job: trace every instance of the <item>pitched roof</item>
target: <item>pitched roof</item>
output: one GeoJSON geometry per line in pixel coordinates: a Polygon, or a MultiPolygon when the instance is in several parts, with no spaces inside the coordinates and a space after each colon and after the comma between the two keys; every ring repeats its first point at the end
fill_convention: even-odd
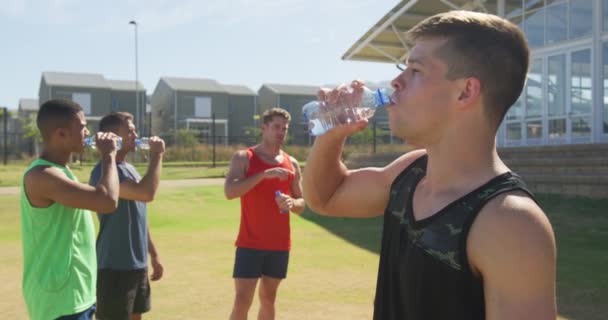
{"type": "MultiPolygon", "coordinates": [[[[435,14],[452,10],[470,10],[498,14],[498,0],[471,1],[465,0],[432,0],[418,1],[402,0],[391,9],[350,47],[342,56],[343,60],[373,61],[399,64],[403,62],[410,50],[406,35],[411,28],[421,21],[435,14]]],[[[518,6],[521,7],[521,1],[505,1],[506,12],[510,12],[518,6]]]]}
{"type": "Polygon", "coordinates": [[[213,79],[195,78],[168,77],[164,76],[166,77],[161,77],[161,81],[165,81],[173,90],[180,91],[210,92],[227,93],[223,86],[213,79]]]}
{"type": "MultiPolygon", "coordinates": [[[[106,80],[107,83],[112,90],[119,91],[135,91],[135,82],[130,80],[106,80]]],[[[138,91],[145,91],[145,89],[140,81],[139,83],[138,81],[138,91]]]]}
{"type": "Polygon", "coordinates": [[[18,109],[20,110],[29,111],[35,111],[39,110],[39,101],[38,99],[24,98],[20,98],[19,101],[18,109]]]}
{"type": "Polygon", "coordinates": [[[109,86],[105,78],[101,74],[83,73],[57,72],[43,72],[42,77],[44,78],[48,86],[67,86],[74,87],[97,88],[104,88],[108,90],[109,86]]]}
{"type": "Polygon", "coordinates": [[[228,93],[232,95],[246,95],[253,96],[257,95],[254,91],[247,87],[242,85],[228,85],[224,84],[223,86],[228,93]]]}
{"type": "Polygon", "coordinates": [[[262,85],[262,87],[266,87],[270,90],[277,94],[292,95],[309,95],[316,96],[319,90],[320,86],[299,85],[277,84],[271,84],[267,83],[262,85]]]}

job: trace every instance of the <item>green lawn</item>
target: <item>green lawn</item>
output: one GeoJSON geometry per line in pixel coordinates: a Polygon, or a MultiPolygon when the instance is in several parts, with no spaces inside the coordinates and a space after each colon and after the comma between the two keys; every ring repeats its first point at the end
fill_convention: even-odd
{"type": "MultiPolygon", "coordinates": [[[[164,189],[150,209],[151,230],[165,268],[165,278],[153,285],[153,310],[145,319],[227,319],[233,299],[233,283],[231,278],[234,250],[233,244],[238,230],[239,212],[239,200],[227,201],[223,198],[222,187],[213,187],[164,189]]],[[[277,319],[371,319],[381,227],[381,218],[360,220],[322,217],[307,212],[303,217],[292,216],[292,249],[288,278],[280,287],[277,305],[277,319]]],[[[608,275],[605,271],[608,261],[608,216],[605,211],[608,206],[608,200],[594,200],[549,196],[543,196],[538,199],[549,214],[556,232],[558,244],[558,290],[560,315],[566,319],[605,320],[608,313],[608,275]]],[[[0,196],[0,264],[3,268],[0,277],[1,288],[0,313],[2,319],[26,319],[20,291],[21,275],[21,253],[18,196],[0,196]]],[[[257,298],[252,311],[257,310],[257,298]]],[[[251,312],[250,317],[255,320],[255,314],[251,312]]]]}
{"type": "MultiPolygon", "coordinates": [[[[224,177],[228,170],[228,163],[217,163],[216,167],[212,168],[210,163],[185,163],[181,162],[175,163],[169,162],[163,164],[163,170],[161,179],[166,180],[184,179],[211,178],[224,177]]],[[[18,164],[10,164],[6,166],[0,166],[0,187],[5,186],[17,186],[21,183],[22,176],[27,166],[28,165],[20,163],[18,164]]],[[[81,165],[75,164],[69,164],[70,168],[81,182],[86,182],[89,180],[89,176],[94,164],[90,163],[85,163],[81,165]]],[[[147,172],[147,164],[143,163],[139,163],[134,165],[142,176],[147,172]]]]}

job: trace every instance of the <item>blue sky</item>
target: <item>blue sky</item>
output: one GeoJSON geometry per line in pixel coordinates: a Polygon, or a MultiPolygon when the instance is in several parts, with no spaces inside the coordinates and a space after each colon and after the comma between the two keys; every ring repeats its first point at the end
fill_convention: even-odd
{"type": "Polygon", "coordinates": [[[212,78],[226,84],[242,84],[256,91],[264,83],[278,83],[316,85],[345,82],[355,79],[382,81],[392,79],[399,71],[391,64],[349,61],[342,61],[341,56],[350,46],[385,14],[397,4],[398,0],[132,0],[83,1],[74,0],[2,0],[0,7],[0,40],[2,51],[0,62],[0,105],[16,109],[19,98],[37,98],[41,72],[49,71],[102,73],[108,79],[131,80],[135,78],[134,53],[134,27],[127,22],[134,19],[139,23],[139,78],[150,95],[161,76],[212,78]]]}

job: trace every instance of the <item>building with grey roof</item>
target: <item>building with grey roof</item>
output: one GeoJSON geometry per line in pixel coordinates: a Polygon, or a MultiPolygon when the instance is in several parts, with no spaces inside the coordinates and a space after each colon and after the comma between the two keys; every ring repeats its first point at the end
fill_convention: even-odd
{"type": "Polygon", "coordinates": [[[143,116],[144,112],[146,89],[139,83],[136,89],[134,81],[114,80],[108,80],[102,74],[86,73],[56,72],[43,72],[39,90],[39,101],[43,102],[50,99],[61,98],[69,99],[75,101],[82,107],[91,131],[97,131],[98,125],[98,121],[105,115],[113,111],[123,111],[131,113],[136,117],[135,121],[139,126],[139,132],[145,134],[147,125],[143,116]],[[140,112],[141,116],[138,115],[136,104],[136,90],[138,95],[140,107],[140,112]],[[137,119],[141,119],[139,123],[137,119]]]}
{"type": "Polygon", "coordinates": [[[285,109],[292,115],[289,133],[291,137],[291,142],[297,144],[310,144],[310,138],[307,133],[307,125],[301,112],[301,107],[308,102],[317,99],[317,94],[319,90],[320,86],[300,85],[276,84],[267,83],[262,85],[258,91],[258,103],[261,115],[265,111],[271,108],[278,107],[285,109]]]}
{"type": "Polygon", "coordinates": [[[202,142],[210,141],[209,139],[214,132],[219,143],[238,143],[243,134],[243,128],[254,126],[254,117],[256,102],[256,93],[246,87],[239,85],[223,85],[213,79],[195,78],[161,77],[151,97],[152,123],[153,133],[161,136],[170,137],[179,129],[191,129],[199,132],[199,137],[202,142]],[[212,128],[214,121],[216,126],[212,128]]]}
{"type": "Polygon", "coordinates": [[[259,126],[256,116],[257,112],[257,93],[245,86],[241,85],[223,85],[229,96],[228,108],[229,119],[229,143],[240,143],[249,145],[255,143],[255,137],[251,135],[251,128],[259,126]]]}

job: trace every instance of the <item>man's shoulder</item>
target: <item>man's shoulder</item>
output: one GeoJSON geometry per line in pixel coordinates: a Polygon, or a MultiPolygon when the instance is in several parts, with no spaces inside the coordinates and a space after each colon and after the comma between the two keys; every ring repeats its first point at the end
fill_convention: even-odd
{"type": "Polygon", "coordinates": [[[392,162],[385,166],[381,170],[387,174],[391,182],[395,179],[407,169],[409,168],[418,161],[422,161],[427,155],[426,149],[418,149],[406,153],[400,156],[392,162]]]}
{"type": "Polygon", "coordinates": [[[481,210],[475,220],[471,228],[471,239],[475,242],[474,247],[482,247],[488,250],[498,250],[502,247],[506,246],[510,243],[533,243],[546,242],[547,238],[552,237],[553,231],[547,215],[531,197],[527,193],[517,190],[506,192],[497,196],[488,202],[481,210]]]}
{"type": "Polygon", "coordinates": [[[232,161],[244,162],[248,162],[250,157],[251,156],[253,151],[252,148],[245,148],[247,149],[243,149],[235,151],[233,155],[232,161]]]}

